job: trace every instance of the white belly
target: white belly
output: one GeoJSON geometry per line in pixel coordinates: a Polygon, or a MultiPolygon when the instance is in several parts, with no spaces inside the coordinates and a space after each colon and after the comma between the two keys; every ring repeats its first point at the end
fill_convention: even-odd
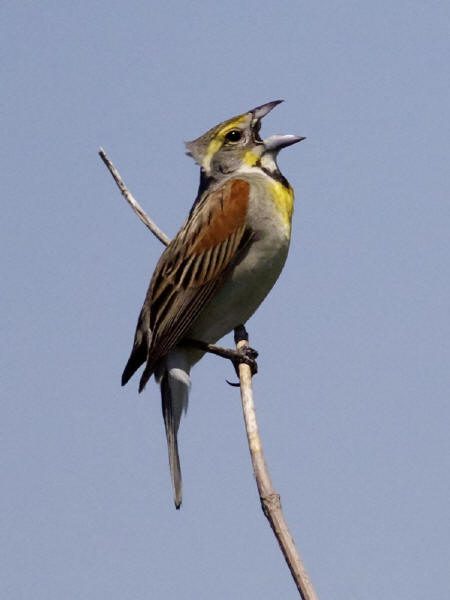
{"type": "Polygon", "coordinates": [[[264,238],[254,241],[248,253],[242,261],[235,269],[232,276],[218,291],[193,325],[188,336],[209,343],[213,343],[234,329],[237,325],[246,323],[270,291],[278,278],[284,265],[288,253],[289,241],[284,236],[280,238],[279,232],[274,236],[265,234],[264,238]]]}

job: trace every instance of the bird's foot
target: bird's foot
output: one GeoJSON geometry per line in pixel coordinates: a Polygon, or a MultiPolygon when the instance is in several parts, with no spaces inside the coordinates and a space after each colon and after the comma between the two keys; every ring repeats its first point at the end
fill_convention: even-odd
{"type": "MultiPolygon", "coordinates": [[[[239,364],[245,364],[250,367],[252,376],[256,375],[258,371],[258,366],[256,360],[258,356],[258,352],[252,348],[247,346],[241,351],[233,351],[235,355],[234,357],[229,357],[233,365],[237,376],[240,377],[239,368],[239,364]]],[[[235,387],[241,387],[239,382],[234,383],[227,380],[226,381],[229,385],[235,387]]]]}
{"type": "MultiPolygon", "coordinates": [[[[258,352],[246,344],[242,349],[236,351],[236,357],[232,360],[237,376],[240,377],[239,370],[239,365],[243,363],[250,366],[252,376],[258,372],[258,368],[256,360],[258,356],[258,352]]],[[[248,334],[244,325],[238,325],[234,331],[234,339],[236,344],[242,341],[246,341],[248,344],[248,334]]],[[[241,383],[232,383],[227,380],[227,383],[235,387],[239,387],[241,383]]]]}
{"type": "MultiPolygon", "coordinates": [[[[230,360],[233,365],[237,375],[239,378],[239,365],[243,363],[248,365],[250,367],[252,376],[258,372],[258,368],[256,360],[258,356],[258,352],[252,348],[247,346],[241,350],[229,349],[220,347],[197,340],[189,339],[184,343],[197,348],[205,352],[217,355],[230,360]]],[[[237,342],[249,338],[243,325],[235,329],[235,341],[237,342]]],[[[239,383],[234,384],[227,381],[230,385],[239,386],[239,383]]]]}
{"type": "Polygon", "coordinates": [[[248,365],[251,369],[252,376],[257,374],[258,370],[256,359],[258,356],[258,352],[254,349],[247,346],[242,351],[235,350],[235,357],[231,359],[236,372],[239,377],[239,365],[243,363],[248,365]]]}

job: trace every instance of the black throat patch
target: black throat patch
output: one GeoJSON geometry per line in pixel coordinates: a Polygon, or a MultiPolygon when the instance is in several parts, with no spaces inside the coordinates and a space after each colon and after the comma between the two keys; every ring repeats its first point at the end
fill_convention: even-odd
{"type": "Polygon", "coordinates": [[[286,189],[290,189],[290,185],[288,181],[282,174],[278,169],[273,170],[269,170],[268,168],[262,166],[260,158],[255,164],[255,166],[260,168],[264,173],[276,181],[282,184],[286,189]]]}

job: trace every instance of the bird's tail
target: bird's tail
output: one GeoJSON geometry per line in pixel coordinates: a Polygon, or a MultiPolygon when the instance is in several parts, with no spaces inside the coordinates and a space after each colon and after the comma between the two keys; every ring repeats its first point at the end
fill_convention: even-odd
{"type": "Polygon", "coordinates": [[[190,366],[183,352],[181,351],[175,351],[168,354],[160,380],[161,389],[162,409],[165,425],[169,457],[169,463],[174,494],[175,507],[179,510],[182,500],[182,480],[179,457],[177,435],[182,414],[187,410],[190,381],[189,371],[190,366]]]}

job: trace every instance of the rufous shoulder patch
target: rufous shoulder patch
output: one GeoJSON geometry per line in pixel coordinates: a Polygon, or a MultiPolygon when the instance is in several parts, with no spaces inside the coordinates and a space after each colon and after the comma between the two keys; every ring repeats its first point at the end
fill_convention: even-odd
{"type": "Polygon", "coordinates": [[[210,248],[218,245],[227,239],[245,223],[247,213],[249,194],[249,183],[242,179],[234,179],[226,183],[212,194],[204,208],[205,212],[202,227],[194,244],[192,250],[193,254],[200,254],[210,248]]]}

